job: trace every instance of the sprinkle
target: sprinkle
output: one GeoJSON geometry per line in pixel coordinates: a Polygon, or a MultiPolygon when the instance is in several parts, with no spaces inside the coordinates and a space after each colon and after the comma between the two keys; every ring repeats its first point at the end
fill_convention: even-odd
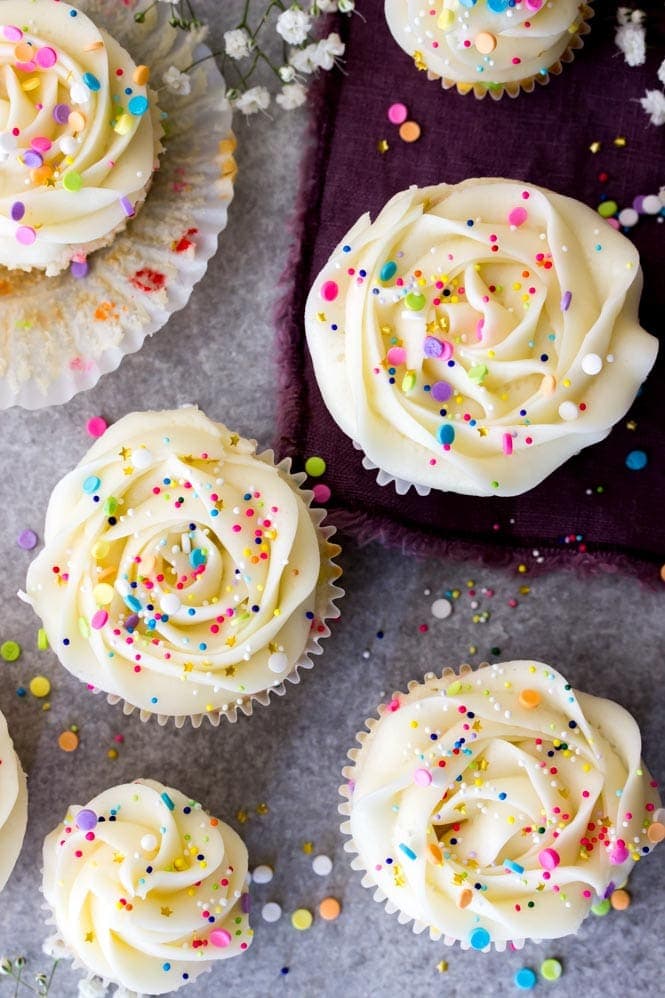
{"type": "Polygon", "coordinates": [[[37,50],[35,60],[40,67],[46,69],[51,68],[57,61],[57,53],[51,46],[44,46],[37,50]]]}
{"type": "Polygon", "coordinates": [[[517,862],[510,859],[504,859],[503,864],[504,868],[520,876],[524,873],[524,867],[517,862]]]}
{"type": "Polygon", "coordinates": [[[396,125],[400,125],[406,121],[408,114],[407,107],[402,103],[395,102],[388,109],[387,116],[390,122],[396,125]]]}
{"type": "Polygon", "coordinates": [[[560,306],[561,310],[565,312],[569,309],[572,299],[572,291],[566,291],[562,297],[560,306]]]}
{"type": "Polygon", "coordinates": [[[78,812],[74,820],[74,824],[82,831],[90,831],[96,827],[98,820],[96,813],[92,809],[84,808],[78,812]]]}
{"type": "Polygon", "coordinates": [[[5,25],[3,28],[3,35],[8,41],[17,42],[23,38],[23,32],[19,27],[11,25],[5,25]]]}
{"type": "Polygon", "coordinates": [[[285,672],[289,667],[289,657],[283,652],[275,652],[270,655],[268,661],[268,667],[271,672],[279,674],[285,672]]]}
{"type": "Polygon", "coordinates": [[[604,899],[591,906],[591,912],[595,915],[599,917],[603,917],[609,913],[611,907],[609,899],[604,899]]]}
{"type": "Polygon", "coordinates": [[[535,972],[531,968],[525,967],[517,971],[514,976],[514,982],[517,988],[521,990],[530,990],[535,987],[537,979],[535,972]]]}
{"type": "Polygon", "coordinates": [[[389,260],[384,263],[381,268],[379,274],[380,280],[385,283],[391,280],[395,275],[397,271],[397,265],[395,261],[389,260]]]}
{"type": "Polygon", "coordinates": [[[323,283],[320,290],[320,293],[323,300],[330,302],[334,301],[337,297],[339,293],[339,286],[335,281],[329,280],[323,283]]]}
{"type": "Polygon", "coordinates": [[[528,217],[527,210],[523,207],[520,206],[512,209],[508,216],[508,221],[511,226],[519,227],[525,223],[528,217]]]}
{"type": "Polygon", "coordinates": [[[647,831],[647,838],[651,843],[656,844],[664,840],[665,838],[665,824],[658,822],[653,822],[649,827],[647,831]]]}
{"type": "Polygon", "coordinates": [[[329,501],[331,497],[331,490],[327,485],[319,483],[312,488],[315,501],[320,504],[323,504],[329,501]]]}
{"type": "Polygon", "coordinates": [[[540,851],[538,855],[538,860],[541,866],[547,871],[551,871],[559,865],[560,861],[560,857],[557,851],[551,848],[547,848],[540,851]]]}
{"type": "Polygon", "coordinates": [[[142,116],[147,111],[149,104],[148,99],[142,95],[136,95],[130,99],[128,103],[128,109],[130,113],[135,116],[142,116]]]}
{"type": "Polygon", "coordinates": [[[252,872],[252,882],[259,884],[268,884],[273,878],[273,869],[268,865],[264,864],[256,867],[252,872]]]}
{"type": "Polygon", "coordinates": [[[313,920],[313,915],[308,909],[300,908],[293,912],[291,916],[291,923],[294,928],[300,931],[306,931],[311,927],[313,920]]]}
{"type": "Polygon", "coordinates": [[[37,236],[36,230],[29,226],[19,226],[16,231],[16,239],[21,245],[28,246],[34,244],[37,236]]]}
{"type": "Polygon", "coordinates": [[[32,529],[24,529],[19,535],[17,539],[17,543],[19,547],[25,550],[30,550],[34,549],[38,542],[37,534],[32,529]]]}
{"type": "Polygon", "coordinates": [[[543,978],[548,981],[558,980],[561,976],[563,967],[560,962],[554,958],[547,958],[542,963],[540,967],[540,973],[543,978]]]}
{"type": "Polygon", "coordinates": [[[613,909],[618,910],[625,910],[631,905],[631,898],[628,892],[624,889],[618,889],[613,891],[610,897],[610,902],[613,909]]]}
{"type": "Polygon", "coordinates": [[[424,309],[426,304],[426,299],[424,295],[416,292],[410,292],[406,297],[404,301],[407,308],[412,311],[420,311],[424,309]]]}
{"type": "Polygon", "coordinates": [[[489,933],[484,927],[478,927],[473,929],[469,935],[469,943],[472,948],[479,951],[485,949],[490,944],[491,938],[489,933]]]}
{"type": "Polygon", "coordinates": [[[436,435],[439,442],[443,445],[450,445],[454,442],[455,436],[455,428],[449,423],[444,423],[439,428],[436,435]]]}
{"type": "Polygon", "coordinates": [[[89,419],[86,424],[86,432],[92,437],[97,438],[103,435],[108,425],[105,419],[100,416],[96,416],[89,419]]]}
{"type": "Polygon", "coordinates": [[[577,420],[579,413],[577,405],[571,401],[563,401],[558,408],[558,413],[561,419],[567,422],[577,420]]]}
{"type": "Polygon", "coordinates": [[[44,629],[39,627],[37,635],[37,648],[42,651],[48,649],[49,645],[48,638],[44,629]]]}
{"type": "Polygon", "coordinates": [[[89,72],[85,72],[83,76],[83,81],[86,86],[90,91],[95,92],[99,91],[101,89],[101,85],[99,81],[95,75],[89,72]]]}
{"type": "Polygon", "coordinates": [[[32,695],[40,699],[48,696],[51,690],[51,685],[49,679],[43,676],[39,675],[32,678],[29,685],[29,688],[32,695]]]}
{"type": "Polygon", "coordinates": [[[536,690],[528,689],[523,689],[518,696],[518,701],[519,705],[526,709],[531,710],[539,706],[541,699],[540,693],[536,690]]]}
{"type": "Polygon", "coordinates": [[[12,220],[19,222],[23,217],[25,213],[25,206],[21,201],[17,201],[12,204],[10,212],[12,220]]]}
{"type": "Polygon", "coordinates": [[[648,458],[646,453],[641,450],[633,450],[626,455],[625,464],[628,469],[635,471],[643,470],[648,465],[648,458]]]}
{"type": "Polygon", "coordinates": [[[416,769],[414,773],[414,782],[421,787],[427,787],[431,785],[432,781],[432,775],[430,771],[422,767],[416,769]]]}
{"type": "Polygon", "coordinates": [[[326,921],[333,921],[337,919],[341,912],[341,907],[340,903],[336,898],[330,897],[326,897],[320,902],[318,910],[320,917],[326,921]]]}
{"type": "Polygon", "coordinates": [[[0,645],[0,657],[7,662],[12,662],[17,660],[21,654],[21,647],[19,643],[13,640],[7,640],[0,645]]]}
{"type": "Polygon", "coordinates": [[[229,946],[232,940],[231,934],[226,929],[218,928],[220,929],[215,929],[210,933],[209,942],[214,946],[218,948],[225,948],[229,946]]]}
{"type": "Polygon", "coordinates": [[[269,923],[277,922],[282,917],[282,910],[280,905],[275,902],[268,902],[263,907],[261,911],[262,918],[269,923]]]}
{"type": "Polygon", "coordinates": [[[582,369],[584,373],[591,376],[595,376],[600,372],[603,366],[603,362],[600,356],[594,353],[589,353],[583,357],[581,364],[582,369]]]}
{"type": "Polygon", "coordinates": [[[58,737],[58,745],[61,750],[68,753],[77,750],[79,743],[79,739],[77,734],[69,729],[61,733],[58,737]]]}
{"type": "Polygon", "coordinates": [[[90,621],[90,625],[93,629],[98,630],[102,629],[107,623],[109,616],[108,611],[99,608],[93,615],[90,621]]]}
{"type": "Polygon", "coordinates": [[[148,83],[150,76],[150,70],[148,66],[144,65],[138,65],[134,71],[132,79],[134,83],[140,86],[144,86],[148,83]]]}
{"type": "Polygon", "coordinates": [[[445,619],[451,615],[453,609],[450,600],[443,598],[439,598],[434,601],[431,606],[431,614],[437,619],[445,619]]]}
{"type": "Polygon", "coordinates": [[[163,802],[170,811],[175,811],[175,805],[173,801],[167,793],[163,792],[160,796],[163,802]]]}
{"type": "Polygon", "coordinates": [[[414,860],[417,858],[414,850],[405,843],[399,843],[399,848],[409,859],[414,860]]]}
{"type": "Polygon", "coordinates": [[[405,121],[400,125],[399,132],[400,138],[406,143],[414,143],[421,137],[421,127],[416,121],[405,121]]]}
{"type": "Polygon", "coordinates": [[[308,476],[313,477],[320,477],[325,473],[327,465],[324,459],[318,456],[310,456],[305,463],[305,470],[308,476]]]}
{"type": "Polygon", "coordinates": [[[129,198],[124,196],[119,199],[119,203],[125,216],[130,217],[134,216],[135,212],[134,206],[129,198]]]}
{"type": "Polygon", "coordinates": [[[320,876],[325,876],[329,875],[333,868],[333,863],[329,856],[321,854],[315,857],[312,861],[312,866],[314,873],[320,876]]]}
{"type": "Polygon", "coordinates": [[[443,855],[439,846],[435,843],[428,843],[426,851],[426,857],[433,865],[442,865],[443,861],[443,855]]]}

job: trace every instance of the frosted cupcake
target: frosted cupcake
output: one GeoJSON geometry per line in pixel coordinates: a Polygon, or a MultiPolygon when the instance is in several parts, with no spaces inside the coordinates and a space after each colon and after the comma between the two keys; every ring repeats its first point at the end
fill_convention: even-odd
{"type": "Polygon", "coordinates": [[[156,714],[162,724],[173,717],[180,726],[188,716],[197,725],[204,716],[217,725],[222,715],[234,721],[239,710],[249,715],[254,700],[267,705],[270,693],[285,693],[284,681],[298,682],[298,668],[311,668],[311,656],[320,653],[319,640],[329,633],[325,620],[339,615],[331,600],[342,592],[333,585],[340,572],[330,559],[340,550],[328,541],[333,529],[321,526],[323,511],[310,509],[311,494],[299,490],[305,475],[291,476],[288,461],[275,466],[271,452],[257,454],[255,442],[240,437],[191,406],[172,411],[133,413],[112,426],[55,488],[47,510],[43,549],[27,573],[27,597],[43,622],[49,641],[65,668],[94,689],[105,691],[112,702],[125,701],[126,713],[138,706],[144,719],[156,714]]]}
{"type": "Polygon", "coordinates": [[[84,807],[70,806],[64,819],[45,839],[43,851],[43,891],[58,936],[75,963],[92,975],[140,994],[159,995],[175,991],[211,969],[214,963],[243,953],[253,941],[248,918],[249,898],[246,892],[248,862],[246,848],[236,832],[179,791],[147,779],[106,789],[84,807]]]}
{"type": "Polygon", "coordinates": [[[26,779],[8,731],[4,715],[0,711],[0,892],[3,889],[13,869],[21,849],[27,824],[27,792],[26,779]]]}
{"type": "Polygon", "coordinates": [[[379,469],[379,483],[394,482],[400,493],[413,486],[422,494],[434,489],[478,496],[512,496],[529,491],[578,451],[603,439],[627,411],[655,360],[659,342],[640,327],[637,314],[642,279],[638,253],[633,244],[582,203],[530,184],[501,179],[471,179],[459,184],[412,188],[394,196],[374,221],[364,214],[340,243],[315,281],[306,306],[307,340],[321,394],[336,424],[364,451],[366,467],[379,469]]]}
{"type": "Polygon", "coordinates": [[[524,940],[557,938],[577,931],[590,909],[624,883],[635,863],[645,858],[665,835],[660,798],[642,759],[640,730],[631,715],[616,703],[575,691],[559,673],[543,663],[519,661],[425,677],[424,683],[411,683],[407,694],[396,693],[358,737],[361,747],[348,752],[353,764],[343,771],[349,783],[340,789],[347,801],[339,810],[348,817],[341,829],[351,837],[345,848],[356,855],[351,866],[364,872],[363,882],[403,923],[412,922],[415,933],[428,929],[432,938],[480,950],[523,944],[524,940]]]}
{"type": "Polygon", "coordinates": [[[389,27],[398,44],[413,58],[417,69],[427,71],[428,78],[439,80],[445,89],[455,87],[463,94],[472,92],[478,98],[489,96],[498,100],[504,93],[515,98],[522,90],[532,92],[536,84],[546,84],[551,76],[561,73],[563,63],[572,61],[575,50],[583,46],[583,36],[590,30],[587,22],[594,14],[589,4],[575,0],[443,0],[442,6],[424,5],[418,0],[385,0],[385,12],[389,27]]]}
{"type": "Polygon", "coordinates": [[[161,148],[159,114],[148,86],[149,68],[136,65],[130,55],[105,31],[99,27],[80,9],[52,0],[3,0],[0,9],[0,61],[3,71],[0,96],[4,96],[4,111],[0,111],[0,266],[13,270],[38,269],[53,277],[71,264],[82,269],[87,254],[109,243],[139,209],[146,196],[161,148]]]}

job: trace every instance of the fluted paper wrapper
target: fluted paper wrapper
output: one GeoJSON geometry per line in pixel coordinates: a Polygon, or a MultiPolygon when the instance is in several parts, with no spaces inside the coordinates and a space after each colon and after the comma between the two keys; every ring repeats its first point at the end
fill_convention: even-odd
{"type": "Polygon", "coordinates": [[[522,93],[531,93],[539,86],[546,86],[553,76],[561,75],[565,64],[573,62],[576,52],[583,48],[585,35],[591,30],[588,22],[594,15],[594,10],[587,4],[583,4],[580,10],[578,30],[571,36],[568,46],[556,62],[543,71],[521,80],[489,86],[481,83],[464,83],[427,71],[427,79],[439,81],[443,89],[456,89],[461,95],[472,93],[479,101],[489,95],[493,100],[500,100],[504,95],[514,99],[522,93]]]}
{"type": "Polygon", "coordinates": [[[191,83],[191,94],[178,96],[161,83],[163,75],[172,65],[182,70],[210,54],[202,39],[204,32],[175,29],[169,26],[170,5],[156,2],[141,25],[134,22],[134,7],[115,0],[77,0],[77,6],[114,37],[132,56],[135,62],[149,65],[164,130],[160,162],[143,206],[111,242],[88,257],[89,271],[84,279],[75,279],[68,270],[52,278],[36,270],[25,272],[0,269],[0,409],[16,405],[32,409],[65,402],[77,393],[93,386],[102,375],[116,369],[125,355],[139,350],[146,337],[162,328],[172,314],[186,305],[196,283],[202,278],[226,223],[236,169],[234,159],[235,140],[231,128],[231,111],[224,105],[225,84],[213,58],[203,61],[187,74],[191,83]]]}
{"type": "MultiPolygon", "coordinates": [[[[422,681],[415,680],[408,683],[406,694],[396,690],[388,702],[380,705],[378,709],[379,717],[366,718],[365,729],[356,734],[356,740],[362,748],[351,748],[347,754],[353,765],[343,767],[342,774],[346,782],[339,787],[339,792],[344,801],[338,808],[339,813],[346,818],[340,827],[343,834],[348,837],[344,844],[344,850],[353,856],[350,864],[352,868],[362,874],[361,885],[372,891],[374,900],[383,905],[388,914],[396,914],[398,922],[405,925],[411,924],[412,932],[418,935],[428,930],[431,940],[438,942],[442,941],[449,946],[459,945],[461,949],[466,950],[471,948],[469,943],[444,934],[434,926],[413,918],[404,912],[387,897],[364,864],[358,847],[352,837],[350,823],[352,790],[355,773],[355,766],[363,746],[372,735],[382,716],[389,708],[390,701],[409,694],[414,689],[430,683],[448,684],[473,672],[475,668],[479,669],[487,667],[489,663],[484,662],[476,666],[461,664],[456,672],[453,668],[445,668],[439,676],[431,672],[427,673],[422,681]]],[[[483,952],[488,951],[493,948],[500,952],[509,947],[515,950],[522,949],[526,939],[514,939],[509,942],[503,941],[492,941],[483,952]]]]}
{"type": "MultiPolygon", "coordinates": [[[[300,488],[307,477],[304,472],[291,473],[291,458],[286,458],[276,465],[282,479],[287,483],[306,505],[317,536],[320,558],[320,570],[315,599],[313,624],[317,626],[316,633],[310,631],[305,649],[285,676],[264,690],[231,699],[224,709],[217,709],[194,714],[166,715],[140,708],[119,696],[109,693],[105,696],[111,705],[122,704],[123,713],[130,715],[137,711],[141,721],[146,722],[154,718],[162,727],[172,721],[178,729],[189,721],[196,729],[206,720],[214,727],[218,727],[223,717],[232,723],[237,721],[240,715],[251,716],[255,705],[269,706],[271,696],[281,697],[285,695],[289,684],[298,684],[300,680],[300,671],[312,669],[314,665],[313,657],[322,654],[321,640],[331,635],[327,621],[340,617],[340,611],[334,602],[344,595],[344,590],[335,583],[343,573],[334,560],[342,549],[330,540],[337,530],[334,526],[322,524],[327,514],[324,509],[311,507],[313,492],[300,488]]],[[[275,464],[273,451],[267,451],[256,455],[257,459],[271,465],[275,464]]],[[[99,693],[104,691],[93,688],[92,692],[99,693]]]]}

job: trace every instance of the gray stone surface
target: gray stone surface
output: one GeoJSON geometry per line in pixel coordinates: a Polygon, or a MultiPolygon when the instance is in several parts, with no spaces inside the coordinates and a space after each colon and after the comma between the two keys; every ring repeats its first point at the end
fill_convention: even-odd
{"type": "MultiPolygon", "coordinates": [[[[184,993],[207,998],[222,994],[255,998],[284,993],[299,998],[381,996],[512,995],[514,971],[555,954],[564,964],[564,978],[537,988],[564,998],[580,995],[619,998],[657,991],[663,978],[662,924],[665,913],[665,846],[636,868],[632,881],[633,904],[627,912],[587,920],[578,936],[508,954],[464,953],[416,936],[377,906],[346,863],[337,811],[340,771],[355,734],[382,698],[428,670],[486,659],[537,658],[558,667],[577,687],[619,700],[636,715],[643,732],[646,758],[656,777],[665,778],[663,651],[665,640],[664,589],[647,590],[631,579],[608,575],[585,577],[559,572],[537,577],[470,564],[411,560],[393,551],[344,543],[342,616],[313,671],[283,699],[234,725],[181,731],[138,722],[94,696],[60,667],[52,653],[36,651],[37,619],[16,597],[31,556],[16,546],[18,532],[29,526],[41,534],[45,507],[53,484],[87,449],[86,418],[100,413],[111,421],[131,410],[197,401],[206,412],[266,444],[270,442],[276,406],[271,317],[288,237],[286,223],[293,206],[304,119],[297,114],[238,125],[240,167],[236,196],[218,253],[188,307],[98,386],[62,407],[35,413],[16,410],[0,414],[2,536],[6,555],[1,587],[0,641],[18,639],[24,650],[17,663],[0,662],[0,701],[30,780],[30,822],[21,857],[0,900],[0,954],[28,956],[30,974],[49,965],[39,948],[46,933],[39,891],[41,842],[72,802],[83,804],[104,787],[145,775],[173,784],[231,822],[245,836],[252,865],[268,862],[276,869],[272,884],[253,887],[255,942],[246,956],[220,965],[184,993]],[[313,909],[328,893],[340,899],[344,912],[335,924],[318,920],[303,934],[292,929],[288,914],[301,905],[313,909]],[[33,697],[19,698],[15,689],[40,672],[54,684],[48,713],[33,697]],[[433,597],[455,586],[461,591],[451,618],[438,622],[429,613],[433,597]],[[317,878],[302,847],[306,840],[335,860],[331,876],[317,878]],[[57,748],[58,734],[73,722],[80,726],[81,746],[69,756],[57,748]],[[474,623],[466,582],[474,580],[481,608],[492,612],[487,623],[474,623]],[[280,902],[286,915],[274,926],[262,922],[259,909],[268,899],[280,902]],[[440,976],[436,965],[443,958],[450,968],[440,976]],[[242,825],[236,816],[241,809],[250,816],[242,825]],[[112,746],[119,750],[116,761],[106,755],[112,746]]],[[[51,992],[54,998],[75,998],[77,976],[61,964],[51,992]]],[[[226,16],[226,2],[200,5],[214,16],[218,38],[226,16]]],[[[13,984],[0,976],[0,998],[13,994],[13,984]]]]}

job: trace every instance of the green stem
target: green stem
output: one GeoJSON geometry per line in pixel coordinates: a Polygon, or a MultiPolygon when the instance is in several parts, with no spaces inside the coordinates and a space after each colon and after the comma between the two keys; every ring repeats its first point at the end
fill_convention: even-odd
{"type": "Polygon", "coordinates": [[[46,991],[46,995],[48,995],[54,975],[57,966],[59,961],[58,959],[54,959],[53,965],[47,982],[46,991]]]}

